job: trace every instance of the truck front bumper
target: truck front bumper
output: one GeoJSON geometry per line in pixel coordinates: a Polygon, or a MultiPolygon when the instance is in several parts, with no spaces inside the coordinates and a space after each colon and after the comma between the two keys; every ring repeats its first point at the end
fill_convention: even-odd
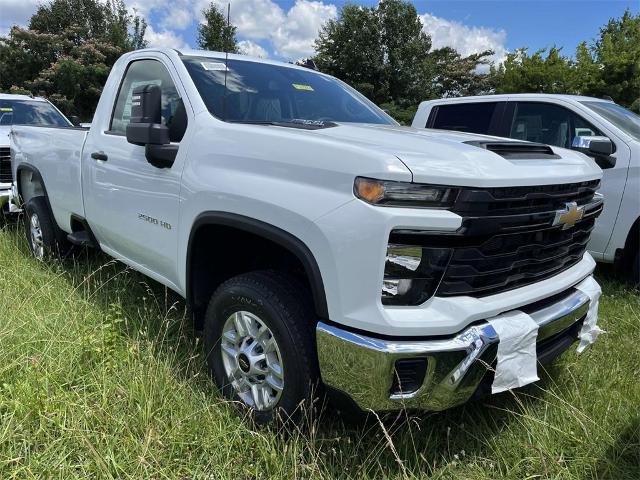
{"type": "MultiPolygon", "coordinates": [[[[489,322],[483,321],[470,326],[454,336],[419,339],[382,339],[348,331],[326,323],[319,323],[316,331],[319,362],[323,382],[328,386],[349,396],[361,409],[378,411],[406,409],[440,411],[466,402],[477,392],[490,385],[495,366],[499,336],[489,322]]],[[[556,296],[519,308],[538,323],[537,350],[539,363],[547,363],[567,349],[576,339],[589,308],[590,298],[578,289],[571,288],[556,296]]]]}

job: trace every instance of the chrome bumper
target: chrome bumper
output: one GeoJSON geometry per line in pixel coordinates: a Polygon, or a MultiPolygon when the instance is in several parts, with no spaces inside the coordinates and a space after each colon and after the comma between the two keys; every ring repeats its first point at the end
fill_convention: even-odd
{"type": "MultiPolygon", "coordinates": [[[[320,322],[316,330],[318,354],[322,379],[325,384],[346,394],[363,410],[385,411],[405,408],[439,411],[464,403],[472,397],[495,362],[499,338],[493,327],[487,322],[473,325],[451,338],[418,340],[383,340],[348,331],[320,322]],[[403,391],[397,380],[396,361],[408,359],[423,359],[426,366],[423,381],[412,391],[403,391]]],[[[517,309],[530,315],[539,325],[537,341],[539,361],[550,352],[556,355],[572,344],[589,307],[589,297],[580,291],[573,288],[549,301],[540,302],[517,309]],[[546,354],[541,354],[542,348],[546,348],[546,354]]]]}

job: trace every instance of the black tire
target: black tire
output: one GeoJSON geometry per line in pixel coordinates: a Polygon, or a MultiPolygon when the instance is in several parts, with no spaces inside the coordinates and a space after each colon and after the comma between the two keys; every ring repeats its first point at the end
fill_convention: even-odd
{"type": "Polygon", "coordinates": [[[316,317],[310,302],[310,296],[305,288],[291,276],[273,271],[258,271],[237,276],[223,283],[213,294],[207,309],[204,322],[204,344],[207,355],[207,362],[211,375],[225,397],[235,401],[245,409],[249,406],[239,395],[231,383],[224,366],[222,352],[222,335],[225,322],[236,312],[245,311],[257,316],[269,329],[278,346],[282,362],[284,383],[277,404],[268,409],[249,409],[255,422],[260,425],[290,421],[297,424],[302,420],[309,420],[314,409],[314,401],[318,393],[319,374],[315,344],[315,331],[316,317]]]}
{"type": "Polygon", "coordinates": [[[631,279],[632,283],[635,287],[640,288],[640,251],[636,251],[632,261],[631,274],[631,279]]]}
{"type": "Polygon", "coordinates": [[[25,204],[25,232],[28,244],[32,254],[39,260],[45,260],[54,256],[64,257],[70,252],[70,245],[63,233],[56,224],[51,214],[50,209],[45,197],[39,196],[31,199],[25,204]],[[33,222],[37,222],[41,235],[40,234],[41,243],[37,240],[32,227],[35,226],[33,222]]]}

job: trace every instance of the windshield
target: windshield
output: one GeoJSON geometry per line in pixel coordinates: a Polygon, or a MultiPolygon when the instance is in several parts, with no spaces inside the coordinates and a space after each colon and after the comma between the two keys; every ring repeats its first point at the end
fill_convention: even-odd
{"type": "Polygon", "coordinates": [[[182,57],[185,65],[208,109],[213,115],[225,121],[255,123],[279,123],[309,121],[322,122],[348,122],[396,125],[393,120],[362,95],[337,79],[306,70],[243,60],[229,60],[226,75],[227,90],[225,102],[225,60],[205,57],[182,57]]]}
{"type": "Polygon", "coordinates": [[[640,141],[640,116],[614,103],[591,101],[583,101],[582,104],[604,117],[620,129],[632,137],[636,140],[640,141]]]}
{"type": "Polygon", "coordinates": [[[49,103],[44,101],[26,100],[14,100],[0,99],[0,125],[32,125],[51,126],[68,127],[72,125],[49,103]]]}

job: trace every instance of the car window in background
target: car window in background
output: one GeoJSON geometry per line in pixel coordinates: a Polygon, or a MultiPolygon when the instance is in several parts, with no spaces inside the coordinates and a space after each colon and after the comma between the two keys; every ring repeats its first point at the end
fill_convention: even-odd
{"type": "Polygon", "coordinates": [[[599,136],[603,134],[581,117],[568,109],[554,104],[537,102],[517,102],[509,136],[514,139],[541,143],[570,149],[574,137],[581,136],[599,136]]]}
{"type": "MultiPolygon", "coordinates": [[[[136,60],[129,65],[126,72],[117,97],[111,123],[110,132],[115,134],[126,135],[126,126],[130,123],[133,90],[137,87],[148,84],[158,85],[161,89],[161,123],[172,129],[172,125],[176,119],[180,118],[180,123],[186,121],[184,114],[184,105],[166,67],[160,62],[156,60],[136,60]]],[[[177,138],[171,138],[172,141],[179,141],[182,135],[177,135],[177,138]]]]}
{"type": "Polygon", "coordinates": [[[4,126],[9,125],[37,125],[42,126],[65,127],[71,126],[70,122],[50,104],[44,101],[30,100],[13,100],[5,99],[0,101],[0,125],[4,126]]]}
{"type": "Polygon", "coordinates": [[[435,117],[431,124],[431,128],[450,130],[481,134],[489,134],[490,128],[498,103],[496,102],[481,102],[477,103],[442,105],[436,107],[435,117]]]}
{"type": "Polygon", "coordinates": [[[201,96],[211,114],[220,119],[232,122],[289,122],[299,120],[310,121],[347,122],[396,125],[394,121],[375,105],[359,93],[336,79],[309,70],[241,60],[228,60],[228,69],[225,60],[205,57],[181,57],[201,96]],[[226,72],[226,92],[225,89],[225,70],[226,72]]]}
{"type": "Polygon", "coordinates": [[[596,113],[601,115],[612,123],[617,127],[632,137],[636,140],[640,141],[640,116],[614,103],[593,101],[582,101],[581,103],[596,113]]]}

